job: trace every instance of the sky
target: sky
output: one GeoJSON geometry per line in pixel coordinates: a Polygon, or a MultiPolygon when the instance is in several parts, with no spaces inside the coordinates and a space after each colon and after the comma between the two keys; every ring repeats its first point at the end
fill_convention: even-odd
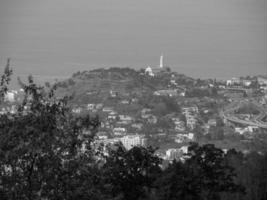
{"type": "Polygon", "coordinates": [[[17,76],[25,76],[29,74],[44,78],[67,77],[79,70],[90,70],[95,68],[116,66],[123,67],[144,68],[148,66],[158,66],[160,55],[163,54],[165,63],[175,71],[194,77],[207,78],[228,78],[233,76],[267,74],[267,0],[120,0],[0,0],[0,65],[2,70],[7,58],[11,58],[11,64],[17,76]]]}

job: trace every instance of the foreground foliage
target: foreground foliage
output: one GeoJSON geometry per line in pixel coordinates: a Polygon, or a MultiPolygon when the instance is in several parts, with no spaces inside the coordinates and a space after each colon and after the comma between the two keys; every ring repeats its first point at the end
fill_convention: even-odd
{"type": "Polygon", "coordinates": [[[82,197],[91,198],[95,193],[93,189],[95,175],[94,164],[94,153],[91,148],[91,143],[98,123],[98,119],[91,119],[90,116],[76,116],[71,113],[67,105],[67,98],[57,99],[53,96],[54,88],[50,88],[47,92],[45,88],[36,86],[31,78],[29,78],[29,84],[23,86],[25,93],[24,101],[18,106],[16,114],[8,113],[0,116],[0,169],[1,179],[0,179],[2,198],[13,199],[76,199],[82,197]]]}

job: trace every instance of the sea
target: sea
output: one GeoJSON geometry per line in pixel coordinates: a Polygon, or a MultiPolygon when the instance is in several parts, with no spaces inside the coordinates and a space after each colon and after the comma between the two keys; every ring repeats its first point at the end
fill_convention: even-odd
{"type": "Polygon", "coordinates": [[[14,71],[14,78],[19,77],[26,78],[30,73],[39,80],[46,81],[65,79],[75,72],[98,68],[119,67],[129,67],[137,69],[148,67],[159,67],[160,54],[164,56],[164,64],[170,67],[174,71],[196,78],[211,78],[224,79],[239,76],[267,74],[267,0],[261,0],[129,0],[13,0],[0,0],[0,71],[4,68],[7,58],[11,58],[11,66],[14,71]]]}

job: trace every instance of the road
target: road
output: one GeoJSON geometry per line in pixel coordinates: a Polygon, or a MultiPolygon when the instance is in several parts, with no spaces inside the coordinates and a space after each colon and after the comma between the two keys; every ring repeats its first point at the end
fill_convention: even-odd
{"type": "Polygon", "coordinates": [[[251,100],[247,99],[248,100],[242,100],[238,102],[233,102],[222,111],[221,114],[225,120],[226,119],[228,121],[240,124],[252,126],[256,126],[262,128],[267,129],[267,123],[262,121],[263,119],[267,114],[267,110],[257,102],[255,100],[251,100]],[[239,108],[242,103],[246,103],[249,102],[255,106],[260,112],[261,113],[251,120],[244,120],[240,119],[233,115],[233,112],[239,108]]]}

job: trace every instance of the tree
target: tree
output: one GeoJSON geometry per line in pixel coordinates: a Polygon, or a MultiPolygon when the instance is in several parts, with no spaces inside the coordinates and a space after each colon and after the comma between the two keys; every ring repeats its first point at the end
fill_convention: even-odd
{"type": "Polygon", "coordinates": [[[242,192],[243,188],[239,185],[235,183],[234,179],[235,175],[234,170],[225,160],[223,151],[215,147],[211,144],[200,146],[197,144],[192,144],[189,148],[189,158],[183,163],[179,162],[175,162],[165,171],[161,177],[157,182],[158,189],[157,194],[158,192],[159,199],[170,200],[178,199],[185,200],[219,200],[222,193],[231,193],[242,192]]]}
{"type": "Polygon", "coordinates": [[[111,194],[112,198],[118,199],[129,200],[137,200],[141,198],[145,198],[150,192],[152,188],[153,184],[157,177],[157,175],[161,173],[160,165],[161,159],[157,157],[154,153],[156,149],[150,148],[138,147],[134,147],[128,151],[122,146],[118,145],[114,150],[110,149],[109,155],[106,159],[106,162],[103,168],[104,180],[106,184],[106,189],[107,193],[111,194]]]}
{"type": "MultiPolygon", "coordinates": [[[[243,154],[233,149],[227,152],[226,158],[228,163],[235,168],[237,173],[236,182],[242,184],[246,189],[246,195],[240,196],[236,195],[233,199],[241,200],[255,200],[257,199],[262,200],[267,198],[267,158],[266,154],[260,154],[257,152],[252,152],[246,155],[243,154]]],[[[231,199],[227,195],[225,199],[231,199]]]]}
{"type": "Polygon", "coordinates": [[[22,85],[25,92],[25,96],[23,102],[19,105],[16,113],[12,114],[8,113],[0,116],[0,191],[9,199],[71,199],[92,198],[96,194],[94,184],[97,179],[98,172],[94,166],[94,153],[91,144],[94,134],[99,123],[97,118],[93,119],[88,116],[76,116],[71,113],[67,103],[68,98],[58,99],[54,96],[54,88],[45,89],[47,88],[37,86],[33,81],[32,77],[29,77],[29,85],[22,85]]]}
{"type": "Polygon", "coordinates": [[[8,85],[10,82],[12,73],[13,73],[12,69],[10,67],[10,59],[7,59],[7,61],[4,71],[3,75],[1,76],[0,89],[0,103],[2,103],[4,99],[4,97],[8,90],[8,85]]]}
{"type": "Polygon", "coordinates": [[[234,178],[236,175],[234,171],[234,168],[229,165],[226,161],[224,152],[220,149],[216,148],[213,144],[208,144],[201,146],[197,144],[192,144],[189,149],[190,153],[189,152],[190,159],[187,160],[185,164],[198,170],[200,180],[201,192],[201,197],[204,199],[220,199],[220,193],[225,192],[235,193],[236,192],[243,192],[243,188],[239,185],[234,182],[234,178]]]}

